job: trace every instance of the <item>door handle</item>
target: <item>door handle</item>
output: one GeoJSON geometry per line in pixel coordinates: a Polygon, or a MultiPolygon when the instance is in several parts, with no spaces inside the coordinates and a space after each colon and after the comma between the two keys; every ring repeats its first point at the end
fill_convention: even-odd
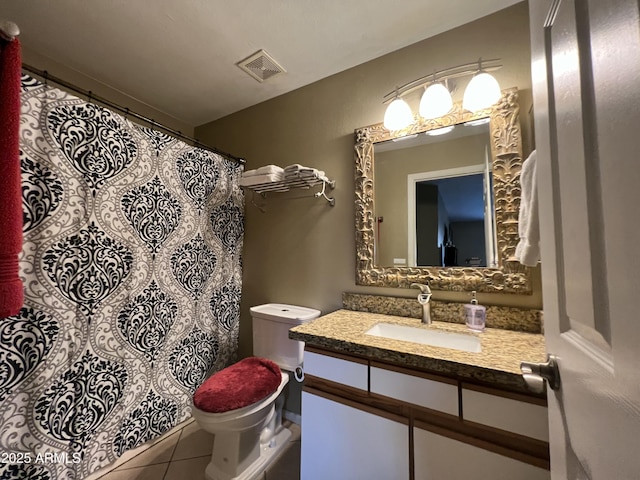
{"type": "Polygon", "coordinates": [[[547,362],[543,363],[539,363],[521,362],[520,366],[523,377],[529,389],[536,393],[542,393],[544,389],[545,380],[553,391],[560,388],[560,375],[555,355],[547,354],[547,362]]]}

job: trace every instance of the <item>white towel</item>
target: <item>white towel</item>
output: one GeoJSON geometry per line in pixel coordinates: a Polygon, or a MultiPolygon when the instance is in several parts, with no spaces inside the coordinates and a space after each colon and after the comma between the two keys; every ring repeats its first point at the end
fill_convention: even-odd
{"type": "Polygon", "coordinates": [[[285,173],[283,168],[276,165],[271,164],[259,168],[256,170],[256,174],[260,175],[265,174],[281,174],[285,173]]]}
{"type": "Polygon", "coordinates": [[[305,168],[307,168],[299,164],[293,164],[284,168],[284,175],[286,179],[297,178],[299,175],[300,169],[305,168]]]}
{"type": "Polygon", "coordinates": [[[299,169],[299,174],[302,175],[311,175],[320,172],[318,169],[309,167],[303,167],[299,169]]]}
{"type": "Polygon", "coordinates": [[[528,266],[536,266],[540,258],[540,235],[538,213],[538,199],[536,169],[536,151],[534,150],[523,164],[520,177],[521,189],[521,201],[519,215],[519,223],[518,227],[520,239],[515,252],[516,259],[522,264],[528,266]]]}
{"type": "Polygon", "coordinates": [[[303,168],[305,169],[300,169],[299,174],[300,178],[307,180],[315,179],[321,177],[325,176],[325,172],[312,168],[303,168]]]}
{"type": "Polygon", "coordinates": [[[301,171],[300,174],[300,179],[304,181],[307,185],[312,186],[316,184],[325,177],[325,172],[316,169],[312,169],[312,171],[305,172],[301,171]]]}
{"type": "Polygon", "coordinates": [[[284,172],[284,169],[278,166],[274,165],[267,165],[256,169],[245,171],[242,175],[242,177],[249,177],[259,175],[274,174],[282,176],[284,172]]]}
{"type": "Polygon", "coordinates": [[[239,181],[239,185],[247,187],[248,186],[258,185],[260,184],[277,182],[282,180],[282,173],[278,174],[274,174],[254,175],[246,177],[242,177],[239,181]]]}
{"type": "Polygon", "coordinates": [[[293,164],[284,168],[284,172],[285,178],[289,179],[296,178],[302,178],[306,179],[315,178],[319,176],[323,176],[325,172],[314,168],[305,166],[298,164],[293,164]]]}

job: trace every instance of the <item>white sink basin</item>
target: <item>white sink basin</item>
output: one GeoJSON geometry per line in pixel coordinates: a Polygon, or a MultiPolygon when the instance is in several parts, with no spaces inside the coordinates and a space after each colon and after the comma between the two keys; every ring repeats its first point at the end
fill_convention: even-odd
{"type": "Polygon", "coordinates": [[[431,329],[426,329],[388,323],[378,323],[365,332],[365,334],[380,337],[416,343],[438,347],[447,348],[476,353],[481,352],[480,339],[476,336],[472,335],[444,332],[431,329]]]}

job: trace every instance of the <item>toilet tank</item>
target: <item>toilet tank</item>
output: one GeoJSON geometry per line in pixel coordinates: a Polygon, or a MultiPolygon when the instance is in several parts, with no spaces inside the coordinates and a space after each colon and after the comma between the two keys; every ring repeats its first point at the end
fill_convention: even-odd
{"type": "Polygon", "coordinates": [[[250,308],[253,325],[253,355],[270,359],[277,363],[284,370],[293,371],[302,364],[303,358],[304,342],[288,339],[288,332],[291,328],[319,317],[321,312],[315,309],[292,305],[271,303],[252,307],[250,308]]]}

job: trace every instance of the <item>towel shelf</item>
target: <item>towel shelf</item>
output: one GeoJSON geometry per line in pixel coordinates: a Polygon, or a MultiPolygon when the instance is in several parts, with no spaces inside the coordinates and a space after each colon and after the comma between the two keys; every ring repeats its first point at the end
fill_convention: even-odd
{"type": "Polygon", "coordinates": [[[322,184],[322,190],[314,194],[315,198],[324,197],[331,206],[335,206],[335,198],[327,196],[327,187],[334,190],[336,182],[329,180],[325,177],[316,176],[303,179],[299,178],[289,179],[285,179],[278,181],[274,181],[246,186],[242,186],[242,188],[250,190],[260,194],[264,197],[268,192],[285,192],[294,189],[308,189],[322,184]]]}

